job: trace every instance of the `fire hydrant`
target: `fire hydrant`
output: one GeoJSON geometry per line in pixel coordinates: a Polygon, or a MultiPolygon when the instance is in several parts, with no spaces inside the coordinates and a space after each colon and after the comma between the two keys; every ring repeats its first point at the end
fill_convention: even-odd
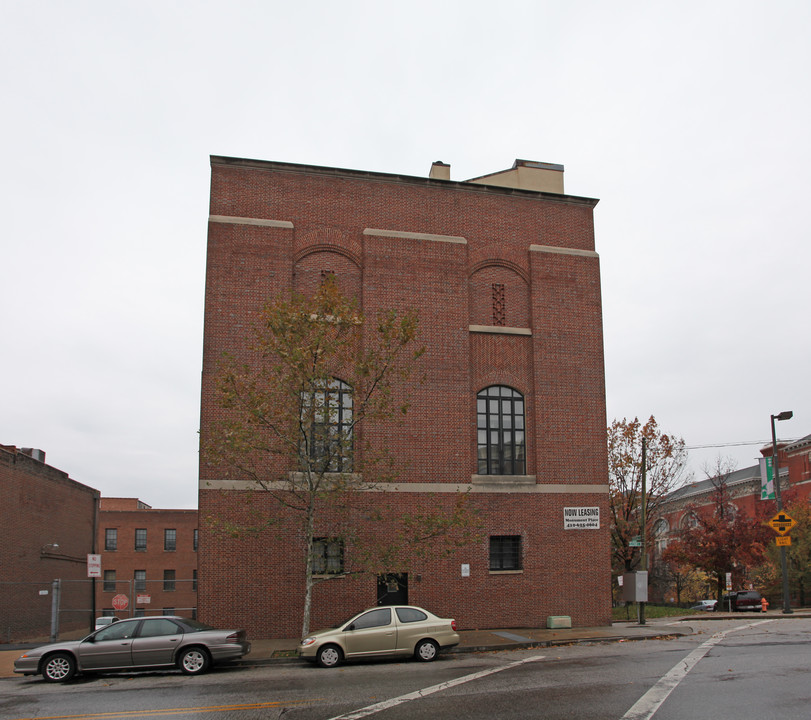
{"type": "Polygon", "coordinates": [[[761,603],[761,608],[763,613],[767,612],[769,604],[766,598],[762,596],[761,603]]]}

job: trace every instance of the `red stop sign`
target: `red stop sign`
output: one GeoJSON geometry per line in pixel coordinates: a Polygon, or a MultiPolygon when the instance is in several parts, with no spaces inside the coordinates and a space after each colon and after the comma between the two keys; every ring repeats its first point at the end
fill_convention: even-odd
{"type": "Polygon", "coordinates": [[[128,599],[126,595],[122,594],[118,594],[112,598],[112,605],[115,610],[125,610],[128,606],[128,599]]]}

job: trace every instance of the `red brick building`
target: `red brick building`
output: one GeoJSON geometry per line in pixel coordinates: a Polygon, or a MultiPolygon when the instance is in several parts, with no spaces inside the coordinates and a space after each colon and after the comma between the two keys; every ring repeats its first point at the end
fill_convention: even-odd
{"type": "Polygon", "coordinates": [[[3,540],[0,544],[0,642],[47,640],[52,632],[86,632],[92,627],[93,609],[92,583],[87,579],[87,555],[94,552],[95,527],[99,492],[71,479],[68,474],[45,463],[45,452],[0,444],[0,524],[3,540]],[[54,602],[58,609],[54,628],[54,602]]]}
{"type": "MultiPolygon", "coordinates": [[[[407,577],[395,566],[390,572],[399,576],[397,598],[456,618],[461,628],[543,626],[550,615],[570,615],[575,626],[610,623],[610,574],[604,373],[599,260],[594,247],[593,209],[597,200],[564,194],[562,166],[518,160],[510,170],[462,182],[451,181],[448,165],[436,162],[427,178],[218,157],[212,157],[200,434],[205,442],[220,411],[215,394],[216,367],[224,351],[240,354],[257,311],[265,300],[293,290],[311,294],[325,273],[334,273],[343,292],[357,298],[368,318],[383,308],[417,308],[421,318],[425,382],[410,388],[412,404],[403,429],[372,429],[401,465],[396,486],[386,493],[368,493],[369,508],[385,500],[412,514],[427,506],[450,506],[459,491],[467,493],[484,520],[483,539],[448,558],[413,564],[407,577]],[[495,463],[495,456],[515,462],[495,463]]],[[[249,522],[251,509],[263,506],[263,494],[246,483],[227,481],[201,463],[199,492],[200,524],[200,618],[224,626],[245,626],[254,637],[291,637],[300,632],[304,563],[299,536],[271,529],[238,540],[216,531],[212,522],[249,522]]],[[[379,577],[346,575],[315,586],[311,626],[325,627],[379,601],[379,577]]]]}
{"type": "Polygon", "coordinates": [[[197,608],[197,510],[155,509],[135,498],[101,498],[98,526],[97,548],[102,557],[102,577],[96,583],[96,604],[100,614],[128,617],[144,615],[174,614],[196,618],[197,608]],[[114,610],[113,599],[119,595],[127,596],[128,607],[124,610],[114,610]]]}

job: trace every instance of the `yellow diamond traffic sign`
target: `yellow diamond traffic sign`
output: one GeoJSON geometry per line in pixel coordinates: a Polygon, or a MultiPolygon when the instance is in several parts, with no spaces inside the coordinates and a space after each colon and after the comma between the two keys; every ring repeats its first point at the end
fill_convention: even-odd
{"type": "Polygon", "coordinates": [[[772,519],[768,521],[768,524],[777,532],[781,535],[784,535],[788,533],[797,522],[784,511],[779,511],[772,519]]]}

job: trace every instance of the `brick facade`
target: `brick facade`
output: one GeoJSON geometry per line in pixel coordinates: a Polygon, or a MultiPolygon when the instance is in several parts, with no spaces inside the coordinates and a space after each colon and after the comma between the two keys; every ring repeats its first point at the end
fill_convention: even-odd
{"type": "MultiPolygon", "coordinates": [[[[220,411],[215,394],[216,365],[225,350],[239,357],[256,314],[264,301],[293,289],[310,294],[326,271],[336,274],[342,291],[357,298],[368,318],[381,309],[414,307],[420,312],[425,380],[408,388],[413,402],[403,428],[365,427],[366,439],[385,445],[399,462],[398,492],[367,495],[369,509],[384,501],[405,512],[452,503],[459,488],[467,493],[485,521],[483,541],[446,558],[411,567],[407,601],[456,618],[461,628],[543,626],[548,615],[570,615],[575,626],[610,623],[610,587],[605,402],[599,260],[594,250],[593,199],[508,187],[216,157],[212,159],[200,434],[205,442],[220,411]],[[527,432],[526,474],[519,478],[478,474],[476,393],[493,384],[511,387],[524,397],[527,432]],[[522,569],[500,574],[489,569],[489,536],[521,536],[522,569]],[[564,507],[600,507],[600,529],[564,530],[564,507]]],[[[247,493],[200,465],[200,618],[216,624],[245,626],[255,637],[296,636],[301,624],[303,558],[297,527],[287,522],[255,536],[235,539],[214,532],[205,519],[248,522],[247,493]]],[[[327,626],[377,601],[377,578],[349,576],[317,585],[313,601],[312,627],[327,626]]],[[[262,493],[252,493],[249,502],[263,504],[262,493]]]]}
{"type": "Polygon", "coordinates": [[[0,445],[0,525],[3,530],[3,541],[0,545],[0,641],[31,640],[47,640],[51,631],[51,614],[54,580],[61,580],[60,625],[62,631],[88,632],[92,618],[92,599],[91,584],[87,577],[87,554],[94,552],[94,532],[98,491],[72,480],[68,474],[44,463],[45,454],[40,451],[22,450],[14,446],[0,445]]]}
{"type": "Polygon", "coordinates": [[[99,614],[113,614],[123,618],[138,615],[174,614],[195,618],[197,610],[197,553],[195,541],[197,525],[197,510],[155,509],[135,498],[101,498],[97,543],[98,551],[102,556],[102,578],[96,581],[96,602],[99,614]],[[122,611],[113,610],[112,599],[119,594],[127,595],[129,607],[122,611]],[[144,544],[136,547],[136,532],[141,529],[140,539],[146,539],[144,544]],[[174,531],[168,538],[170,544],[167,548],[166,530],[174,531]],[[136,571],[140,571],[144,574],[136,580],[136,571]],[[116,549],[109,549],[114,539],[116,549]],[[148,598],[149,602],[137,602],[139,597],[144,601],[148,598]]]}

